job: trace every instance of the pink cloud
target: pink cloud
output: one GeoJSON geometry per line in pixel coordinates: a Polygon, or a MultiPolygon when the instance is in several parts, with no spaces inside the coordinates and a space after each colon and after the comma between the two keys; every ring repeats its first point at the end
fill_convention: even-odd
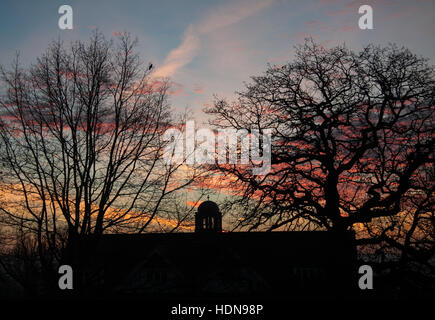
{"type": "Polygon", "coordinates": [[[182,84],[175,82],[171,82],[170,88],[168,90],[168,94],[174,96],[176,96],[184,94],[183,92],[184,86],[182,84]]]}
{"type": "Polygon", "coordinates": [[[204,92],[204,88],[201,85],[195,84],[194,83],[193,90],[195,93],[199,93],[200,94],[204,92]]]}
{"type": "Polygon", "coordinates": [[[182,84],[173,81],[169,82],[165,80],[159,79],[152,79],[140,92],[140,93],[145,94],[152,94],[157,92],[161,92],[163,90],[167,90],[167,94],[175,96],[183,94],[184,87],[182,84]]]}
{"type": "Polygon", "coordinates": [[[358,30],[358,27],[354,25],[352,26],[343,26],[337,29],[336,31],[347,32],[354,32],[358,30]]]}

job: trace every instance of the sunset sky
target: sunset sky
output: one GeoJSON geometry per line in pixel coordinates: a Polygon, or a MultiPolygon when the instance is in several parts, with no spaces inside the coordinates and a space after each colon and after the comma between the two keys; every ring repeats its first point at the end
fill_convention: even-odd
{"type": "Polygon", "coordinates": [[[214,94],[231,98],[234,91],[243,89],[243,81],[249,81],[250,76],[259,74],[266,69],[267,64],[281,64],[292,59],[294,45],[302,42],[305,37],[312,36],[317,42],[330,46],[344,42],[355,50],[368,43],[383,44],[392,42],[409,47],[413,51],[435,61],[435,42],[427,36],[435,33],[434,1],[402,1],[398,0],[360,1],[325,0],[313,1],[267,0],[197,1],[190,0],[176,1],[163,0],[156,1],[136,1],[8,1],[1,1],[0,6],[0,64],[9,65],[16,51],[20,51],[23,63],[33,62],[47,47],[50,41],[59,37],[67,42],[76,39],[86,40],[96,27],[107,37],[116,37],[117,33],[127,31],[138,37],[140,54],[146,62],[151,62],[156,66],[154,76],[170,77],[173,84],[171,93],[173,105],[178,111],[190,106],[199,120],[204,118],[201,112],[205,105],[211,102],[214,94]],[[359,30],[358,25],[358,7],[364,4],[372,5],[374,13],[374,30],[359,30]],[[58,25],[58,7],[63,4],[68,4],[73,8],[74,30],[59,30],[58,25]]]}
{"type": "Polygon", "coordinates": [[[304,295],[331,299],[330,288],[341,292],[336,298],[400,298],[435,291],[434,159],[435,83],[435,0],[0,0],[0,299],[10,294],[1,288],[3,283],[19,283],[26,299],[32,296],[70,298],[111,297],[171,297],[200,298],[240,297],[276,299],[282,303],[291,284],[304,295]],[[355,284],[343,286],[344,282],[356,280],[357,259],[370,273],[382,281],[375,295],[360,295],[355,284]],[[55,279],[57,265],[78,268],[73,294],[60,295],[55,279]],[[73,9],[73,29],[61,29],[62,5],[73,9]],[[373,28],[361,29],[361,6],[373,9],[373,28]],[[140,237],[135,234],[178,232],[198,234],[140,237]],[[135,37],[139,41],[133,53],[130,45],[135,37]],[[317,277],[329,280],[317,287],[317,277]],[[108,255],[118,260],[113,268],[108,255]],[[205,266],[198,273],[193,265],[205,266]],[[283,231],[299,231],[292,236],[283,231]]]}

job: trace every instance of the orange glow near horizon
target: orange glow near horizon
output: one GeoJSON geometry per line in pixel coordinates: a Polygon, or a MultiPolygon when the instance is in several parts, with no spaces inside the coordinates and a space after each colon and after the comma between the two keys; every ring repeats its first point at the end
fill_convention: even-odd
{"type": "MultiPolygon", "coordinates": [[[[16,215],[20,215],[17,210],[23,209],[22,206],[25,202],[25,198],[20,185],[9,185],[8,190],[4,190],[7,188],[0,188],[0,201],[8,205],[5,208],[11,212],[16,211],[16,215]],[[21,208],[17,208],[18,205],[21,208]]],[[[154,216],[150,224],[162,227],[166,227],[171,229],[176,227],[180,230],[189,231],[194,231],[194,225],[188,221],[184,222],[180,222],[176,219],[165,218],[165,217],[154,216]]],[[[139,213],[131,210],[123,219],[139,221],[142,220],[146,223],[152,214],[139,213]]],[[[123,215],[126,212],[118,208],[109,207],[105,213],[105,219],[116,218],[123,215]]],[[[36,204],[41,201],[37,195],[33,194],[34,195],[28,195],[29,202],[35,204],[34,208],[36,208],[36,204]]],[[[46,200],[46,204],[52,211],[52,203],[48,200],[46,200]]],[[[57,204],[55,205],[56,211],[59,211],[58,216],[61,217],[61,211],[57,204]]],[[[195,202],[185,203],[191,206],[190,203],[194,204],[195,202]]],[[[80,208],[85,207],[81,203],[80,208]]],[[[27,212],[25,208],[23,212],[27,212]]],[[[200,202],[196,205],[199,206],[200,202]]],[[[98,206],[92,206],[96,208],[98,206]]],[[[82,214],[80,218],[82,219],[82,214]]]]}
{"type": "Polygon", "coordinates": [[[192,207],[196,208],[200,207],[198,206],[203,202],[199,201],[196,202],[192,201],[186,201],[186,204],[192,207]]]}

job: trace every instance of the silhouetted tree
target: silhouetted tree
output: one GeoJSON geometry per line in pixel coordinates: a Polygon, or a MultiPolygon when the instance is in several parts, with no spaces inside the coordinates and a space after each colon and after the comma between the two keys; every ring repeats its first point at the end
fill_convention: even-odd
{"type": "MultiPolygon", "coordinates": [[[[164,81],[157,82],[149,77],[151,66],[144,66],[134,51],[136,42],[129,34],[123,33],[115,44],[107,40],[97,31],[88,43],[76,42],[67,48],[59,41],[53,43],[37,63],[28,68],[21,68],[17,58],[11,70],[1,69],[2,95],[0,102],[0,135],[2,176],[1,223],[10,227],[19,227],[35,235],[35,240],[39,245],[41,264],[50,269],[53,260],[45,261],[43,251],[47,246],[54,250],[58,247],[59,235],[66,231],[68,245],[79,242],[82,237],[92,235],[97,237],[104,232],[145,232],[161,213],[164,218],[171,219],[171,209],[167,204],[173,204],[175,193],[194,181],[196,172],[180,174],[179,165],[167,164],[160,158],[166,143],[161,136],[171,123],[170,109],[167,99],[169,83],[164,81]]],[[[178,209],[174,212],[176,220],[185,219],[178,209]]]]}
{"type": "Polygon", "coordinates": [[[281,66],[269,66],[264,75],[253,77],[233,104],[218,98],[206,112],[214,116],[210,123],[218,128],[253,129],[272,129],[272,170],[265,175],[253,176],[249,166],[233,165],[216,165],[215,169],[231,179],[235,191],[240,197],[228,205],[247,208],[239,219],[238,226],[253,229],[266,226],[270,229],[325,229],[335,231],[355,230],[362,243],[391,243],[408,255],[425,246],[425,259],[434,254],[434,181],[433,177],[434,153],[435,72],[428,62],[405,49],[392,45],[385,47],[367,46],[357,53],[343,46],[327,49],[310,40],[306,40],[305,44],[297,48],[294,61],[281,66]]]}

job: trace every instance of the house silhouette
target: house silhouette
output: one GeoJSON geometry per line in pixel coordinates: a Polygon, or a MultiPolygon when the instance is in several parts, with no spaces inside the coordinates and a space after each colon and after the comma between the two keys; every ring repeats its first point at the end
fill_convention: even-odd
{"type": "Polygon", "coordinates": [[[83,260],[83,276],[86,292],[93,295],[158,297],[167,298],[188,297],[192,298],[239,297],[279,298],[294,297],[327,297],[348,295],[356,285],[355,274],[356,251],[352,244],[352,234],[338,237],[328,232],[312,231],[290,232],[222,232],[222,218],[217,205],[211,201],[206,201],[199,206],[195,218],[195,233],[112,234],[103,235],[95,245],[95,250],[83,260]]]}

